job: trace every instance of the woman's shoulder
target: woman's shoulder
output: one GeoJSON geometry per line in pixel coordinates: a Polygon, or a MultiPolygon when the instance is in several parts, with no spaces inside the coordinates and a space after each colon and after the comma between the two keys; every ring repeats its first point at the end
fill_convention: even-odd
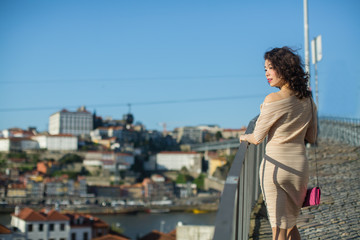
{"type": "Polygon", "coordinates": [[[277,101],[284,99],[285,98],[278,93],[279,92],[273,92],[275,93],[271,93],[266,96],[264,100],[264,103],[269,103],[277,101]]]}
{"type": "Polygon", "coordinates": [[[271,93],[265,97],[264,102],[265,106],[266,105],[273,103],[283,103],[284,101],[288,102],[292,102],[293,98],[296,98],[296,96],[294,95],[283,94],[278,92],[273,92],[275,93],[271,93]]]}

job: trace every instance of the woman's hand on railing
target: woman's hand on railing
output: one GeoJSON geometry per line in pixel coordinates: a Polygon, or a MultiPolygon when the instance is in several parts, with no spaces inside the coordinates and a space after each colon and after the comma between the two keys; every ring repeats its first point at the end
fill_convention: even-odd
{"type": "Polygon", "coordinates": [[[247,141],[247,134],[242,134],[244,135],[240,135],[239,139],[240,143],[244,141],[247,141]]]}
{"type": "Polygon", "coordinates": [[[259,143],[255,138],[253,134],[243,134],[245,135],[240,135],[239,139],[240,143],[243,142],[248,142],[250,145],[250,143],[253,144],[258,145],[259,143]]]}

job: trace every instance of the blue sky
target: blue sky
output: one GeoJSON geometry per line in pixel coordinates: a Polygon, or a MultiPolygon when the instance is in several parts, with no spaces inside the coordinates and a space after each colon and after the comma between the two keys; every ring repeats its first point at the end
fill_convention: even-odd
{"type": "MultiPolygon", "coordinates": [[[[49,116],[63,108],[73,111],[81,105],[103,117],[120,118],[129,111],[127,103],[131,103],[131,109],[136,121],[140,121],[149,129],[162,129],[159,123],[166,122],[169,129],[183,125],[217,124],[224,128],[240,128],[259,113],[259,106],[267,94],[276,90],[268,86],[264,73],[263,53],[274,47],[288,46],[298,49],[299,55],[304,56],[303,0],[259,1],[222,1],[218,0],[194,1],[159,1],[113,1],[77,1],[1,0],[0,8],[0,128],[36,126],[40,131],[47,130],[49,116]]],[[[360,64],[360,0],[308,0],[309,10],[309,39],[322,35],[323,58],[318,64],[319,88],[319,115],[360,118],[360,77],[358,73],[360,64]]],[[[312,85],[314,90],[314,68],[311,63],[312,85]]]]}

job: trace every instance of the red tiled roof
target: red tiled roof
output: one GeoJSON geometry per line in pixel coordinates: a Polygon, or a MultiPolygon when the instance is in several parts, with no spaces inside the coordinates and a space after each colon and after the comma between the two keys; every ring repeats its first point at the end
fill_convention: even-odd
{"type": "Polygon", "coordinates": [[[26,186],[23,184],[9,184],[9,189],[26,189],[26,186]]]}
{"type": "Polygon", "coordinates": [[[113,154],[117,156],[133,156],[133,154],[127,153],[123,153],[115,152],[117,153],[110,151],[87,151],[87,153],[91,153],[106,154],[113,154]]]}
{"type": "Polygon", "coordinates": [[[26,207],[27,208],[22,209],[18,215],[12,214],[15,216],[23,220],[28,221],[46,221],[46,217],[39,213],[31,209],[26,207]]]}
{"type": "Polygon", "coordinates": [[[238,131],[246,131],[246,127],[243,127],[239,129],[224,129],[223,132],[227,132],[238,131]]]}
{"type": "Polygon", "coordinates": [[[89,214],[73,213],[66,213],[66,215],[71,221],[71,223],[72,227],[77,225],[77,226],[81,225],[82,226],[93,226],[99,228],[108,228],[109,226],[108,224],[99,218],[93,216],[89,214]],[[82,224],[77,224],[75,220],[79,219],[80,217],[83,218],[82,224]]]}
{"type": "Polygon", "coordinates": [[[1,138],[4,139],[8,139],[10,141],[15,142],[26,141],[24,140],[31,141],[35,141],[33,140],[29,137],[11,137],[9,138],[1,138]]]}
{"type": "Polygon", "coordinates": [[[175,240],[176,238],[176,229],[172,230],[172,231],[168,233],[168,235],[174,237],[175,240]]]}
{"type": "Polygon", "coordinates": [[[94,227],[101,228],[105,228],[109,227],[109,225],[101,220],[98,221],[93,224],[94,227]]]}
{"type": "Polygon", "coordinates": [[[93,238],[93,240],[129,240],[131,239],[123,236],[114,235],[112,234],[108,234],[97,238],[93,238]]]}
{"type": "Polygon", "coordinates": [[[52,221],[68,221],[70,220],[67,216],[60,213],[54,210],[52,210],[47,213],[47,220],[52,221]]]}
{"type": "Polygon", "coordinates": [[[60,213],[54,210],[50,210],[47,214],[46,211],[46,209],[43,209],[39,212],[32,210],[34,209],[29,208],[25,207],[27,208],[22,209],[18,215],[14,214],[13,215],[23,220],[28,221],[68,221],[70,220],[67,216],[60,213]]]}
{"type": "Polygon", "coordinates": [[[54,135],[46,135],[49,137],[74,137],[74,135],[70,134],[58,134],[54,135]]]}
{"type": "Polygon", "coordinates": [[[167,234],[165,233],[160,232],[156,230],[153,230],[153,231],[149,233],[138,240],[176,240],[176,233],[174,236],[173,231],[167,234]]]}
{"type": "Polygon", "coordinates": [[[9,158],[9,162],[10,161],[14,163],[22,163],[26,162],[26,158],[9,158]]]}
{"type": "Polygon", "coordinates": [[[175,151],[163,151],[158,154],[197,154],[197,152],[189,152],[175,151]]]}
{"type": "Polygon", "coordinates": [[[0,224],[0,234],[11,234],[11,230],[4,226],[5,225],[0,224]]]}
{"type": "Polygon", "coordinates": [[[100,126],[102,127],[98,127],[97,129],[102,130],[111,130],[109,129],[117,130],[121,130],[124,128],[121,126],[100,126]]]}

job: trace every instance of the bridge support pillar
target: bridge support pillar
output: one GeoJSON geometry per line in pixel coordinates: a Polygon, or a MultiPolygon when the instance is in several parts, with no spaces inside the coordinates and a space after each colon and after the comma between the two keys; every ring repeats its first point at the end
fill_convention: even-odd
{"type": "Polygon", "coordinates": [[[231,148],[229,147],[227,148],[226,149],[226,155],[229,155],[227,156],[231,155],[231,148]]]}

